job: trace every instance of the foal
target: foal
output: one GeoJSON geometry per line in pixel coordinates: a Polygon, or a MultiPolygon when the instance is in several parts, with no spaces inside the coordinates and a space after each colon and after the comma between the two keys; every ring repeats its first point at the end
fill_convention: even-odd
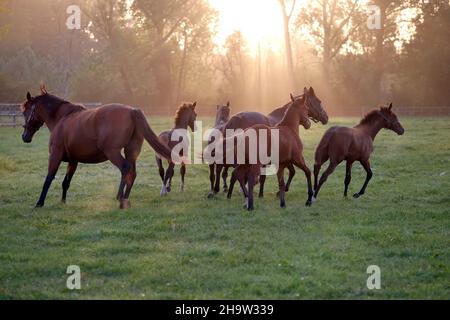
{"type": "MultiPolygon", "coordinates": [[[[224,128],[230,117],[230,112],[231,110],[229,101],[226,105],[217,105],[216,117],[215,121],[214,128],[223,132],[224,128]]],[[[209,179],[210,177],[211,190],[209,194],[208,193],[208,198],[212,198],[214,195],[214,188],[215,176],[216,164],[214,163],[209,164],[210,174],[209,179]]],[[[226,179],[226,171],[223,171],[222,177],[224,185],[224,190],[228,190],[226,179]]],[[[214,142],[211,136],[208,139],[208,145],[214,142]]],[[[214,153],[211,154],[214,156],[214,153]]]]}
{"type": "Polygon", "coordinates": [[[351,171],[353,162],[359,161],[365,170],[367,174],[365,181],[360,191],[352,196],[358,198],[365,193],[366,188],[372,176],[369,159],[373,149],[373,141],[380,130],[384,128],[394,131],[399,135],[403,135],[404,130],[397,117],[392,111],[392,103],[387,107],[382,107],[371,111],[362,119],[358,125],[353,128],[341,127],[333,127],[326,131],[317,148],[315,154],[314,177],[314,186],[315,192],[313,201],[317,198],[320,189],[330,175],[339,163],[346,160],[346,174],[344,184],[344,196],[346,197],[351,178],[351,171]],[[321,177],[317,186],[318,175],[321,167],[329,158],[330,161],[328,167],[321,177]]]}
{"type": "MultiPolygon", "coordinates": [[[[304,126],[308,130],[311,124],[308,117],[307,100],[308,98],[306,94],[298,98],[294,98],[291,93],[291,102],[282,120],[276,126],[271,128],[265,125],[256,125],[249,128],[255,130],[259,133],[259,130],[264,129],[267,131],[268,150],[270,150],[270,144],[275,142],[270,141],[271,136],[270,131],[274,129],[279,129],[279,166],[277,172],[279,191],[280,207],[284,208],[286,206],[285,201],[285,194],[284,169],[293,164],[303,170],[307,179],[308,191],[308,198],[306,203],[307,207],[311,205],[313,193],[311,182],[311,173],[304,160],[303,155],[303,146],[299,136],[299,125],[304,126]]],[[[227,198],[231,197],[235,182],[238,180],[244,192],[246,199],[246,206],[249,211],[254,210],[253,201],[253,189],[258,180],[261,165],[259,164],[250,164],[238,165],[233,172],[227,198]],[[246,182],[248,185],[248,192],[245,187],[246,182]]],[[[246,159],[250,158],[246,149],[246,159]]],[[[261,147],[258,140],[258,148],[261,147]]]]}
{"type": "MultiPolygon", "coordinates": [[[[183,103],[177,110],[175,118],[175,126],[170,130],[165,131],[160,134],[159,138],[163,144],[167,146],[171,151],[180,141],[172,141],[172,135],[175,130],[180,129],[187,130],[188,126],[194,132],[194,126],[197,114],[195,113],[196,102],[191,103],[183,103]]],[[[159,173],[162,181],[162,186],[160,195],[164,196],[171,191],[171,183],[174,172],[175,163],[168,159],[169,165],[165,173],[162,161],[162,157],[157,154],[155,158],[159,169],[159,173]]],[[[185,163],[182,161],[180,170],[181,178],[180,190],[184,191],[184,179],[186,171],[185,163]]],[[[184,156],[181,150],[180,157],[184,156]]],[[[188,135],[187,131],[184,132],[188,135]]]]}

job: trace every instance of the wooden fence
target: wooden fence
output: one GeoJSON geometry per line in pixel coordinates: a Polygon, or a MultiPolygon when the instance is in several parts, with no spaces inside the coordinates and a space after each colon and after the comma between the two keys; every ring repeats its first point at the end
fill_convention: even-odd
{"type": "MultiPolygon", "coordinates": [[[[24,124],[24,118],[20,109],[20,104],[14,103],[0,103],[0,127],[5,126],[14,127],[20,126],[24,124]]],[[[81,103],[88,108],[96,107],[101,105],[101,103],[95,102],[91,102],[87,103],[81,103]]]]}

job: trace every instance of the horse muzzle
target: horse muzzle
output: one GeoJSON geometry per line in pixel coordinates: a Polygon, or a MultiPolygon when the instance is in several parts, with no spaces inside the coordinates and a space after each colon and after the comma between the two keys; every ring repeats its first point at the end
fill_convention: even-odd
{"type": "Polygon", "coordinates": [[[31,143],[32,141],[32,137],[27,134],[23,134],[22,137],[23,142],[26,143],[31,143]]]}

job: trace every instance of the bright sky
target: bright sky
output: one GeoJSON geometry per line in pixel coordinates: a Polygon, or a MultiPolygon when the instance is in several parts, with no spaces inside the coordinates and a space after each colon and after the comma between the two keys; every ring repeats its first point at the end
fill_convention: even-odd
{"type": "MultiPolygon", "coordinates": [[[[250,50],[255,51],[259,42],[265,47],[271,48],[275,51],[280,51],[283,47],[283,27],[282,16],[280,6],[277,0],[209,0],[210,4],[219,12],[219,16],[218,35],[215,42],[220,45],[224,44],[226,38],[236,30],[240,30],[248,42],[250,50]]],[[[297,5],[309,0],[298,0],[297,5]]]]}

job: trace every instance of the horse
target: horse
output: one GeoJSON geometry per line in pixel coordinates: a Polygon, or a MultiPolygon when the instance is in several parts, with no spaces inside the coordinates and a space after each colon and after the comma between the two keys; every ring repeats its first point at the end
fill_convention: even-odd
{"type": "Polygon", "coordinates": [[[353,195],[354,198],[358,198],[364,194],[368,184],[373,175],[372,172],[369,159],[373,151],[373,143],[376,136],[381,129],[385,128],[393,131],[399,135],[403,135],[405,130],[400,123],[396,114],[392,110],[392,103],[387,107],[382,107],[373,110],[365,115],[358,125],[352,128],[336,126],[331,128],[326,131],[315,151],[314,180],[314,196],[313,201],[316,200],[320,189],[329,176],[342,161],[346,160],[346,173],[344,183],[344,197],[347,197],[347,193],[351,178],[351,172],[352,166],[355,161],[359,161],[366,172],[366,178],[361,190],[353,195]],[[319,183],[317,184],[319,173],[322,165],[329,160],[329,165],[321,177],[319,183]]]}
{"type": "MultiPolygon", "coordinates": [[[[230,117],[230,113],[231,109],[230,106],[230,102],[228,101],[226,105],[217,105],[216,112],[216,116],[215,120],[214,129],[216,129],[222,132],[223,132],[224,127],[228,121],[230,117]]],[[[209,199],[210,198],[214,195],[214,182],[215,178],[214,174],[215,170],[215,164],[213,163],[209,164],[210,174],[209,178],[210,176],[211,191],[208,195],[209,199]]],[[[212,144],[214,140],[210,137],[209,139],[208,137],[208,144],[212,144]]],[[[225,189],[226,183],[226,177],[223,178],[224,187],[225,189]]]]}
{"type": "Polygon", "coordinates": [[[78,163],[88,163],[93,164],[100,163],[109,160],[121,171],[121,179],[116,199],[120,201],[120,209],[126,209],[130,207],[129,197],[136,177],[136,161],[140,153],[144,138],[154,150],[166,158],[170,158],[170,150],[161,143],[156,135],[150,127],[142,111],[122,104],[110,104],[87,110],[84,106],[71,103],[48,93],[45,86],[41,86],[41,95],[34,97],[28,92],[26,96],[26,100],[21,107],[25,122],[22,138],[25,143],[31,143],[35,133],[45,124],[50,132],[48,172],[36,207],[43,207],[48,191],[61,163],[68,162],[66,174],[62,184],[62,202],[66,202],[67,193],[73,176],[77,168],[78,163]],[[120,153],[123,149],[125,157],[120,153]]]}
{"type": "MultiPolygon", "coordinates": [[[[176,112],[173,128],[160,133],[159,138],[165,146],[171,150],[180,142],[178,141],[172,141],[172,136],[175,130],[180,129],[185,130],[189,127],[193,132],[194,130],[197,113],[195,112],[196,102],[192,103],[184,103],[179,106],[176,112]]],[[[171,191],[171,183],[174,172],[175,163],[168,159],[169,165],[165,173],[162,161],[162,157],[157,154],[155,157],[162,183],[160,195],[164,196],[171,191]]],[[[185,162],[182,162],[180,170],[181,178],[180,191],[184,191],[184,181],[186,170],[185,162]]],[[[182,151],[179,156],[183,156],[182,151]]]]}
{"type": "MultiPolygon", "coordinates": [[[[241,112],[232,116],[224,128],[224,132],[228,129],[245,129],[257,124],[261,124],[273,127],[282,120],[290,104],[290,101],[284,105],[275,109],[266,116],[258,112],[241,112]]],[[[307,103],[308,117],[314,122],[320,122],[324,125],[328,123],[328,116],[322,105],[322,101],[317,96],[313,88],[311,86],[308,90],[305,86],[304,93],[308,96],[307,103]]],[[[223,169],[222,179],[224,180],[224,192],[227,191],[226,181],[227,177],[228,165],[223,164],[221,165],[216,165],[216,170],[215,175],[217,178],[215,181],[214,194],[218,193],[220,190],[220,182],[219,178],[222,170],[223,169]]],[[[287,168],[289,171],[289,175],[285,191],[288,192],[293,178],[295,174],[295,169],[293,165],[289,165],[287,168]]],[[[265,180],[265,176],[261,175],[262,180],[260,186],[259,197],[263,197],[263,193],[265,180]]],[[[304,95],[301,95],[296,98],[302,97],[304,95]]]]}
{"type": "MultiPolygon", "coordinates": [[[[312,202],[313,191],[311,181],[311,172],[305,162],[303,155],[303,146],[299,134],[299,125],[303,125],[306,130],[312,127],[308,117],[308,95],[305,89],[305,94],[298,98],[291,95],[291,100],[282,120],[273,127],[262,124],[255,125],[245,130],[255,130],[258,132],[257,137],[259,137],[259,131],[263,129],[267,132],[267,152],[271,147],[271,130],[275,129],[279,130],[279,162],[277,172],[279,191],[280,207],[286,208],[285,197],[284,169],[290,165],[294,165],[303,170],[307,179],[308,198],[306,202],[306,206],[310,206],[312,202]]],[[[253,189],[255,184],[257,184],[260,173],[261,163],[253,164],[238,164],[233,172],[227,196],[227,198],[231,198],[232,193],[235,182],[238,180],[243,190],[246,201],[246,206],[249,211],[254,210],[253,199],[253,189]],[[249,186],[247,191],[245,187],[246,183],[249,186]]],[[[246,161],[249,156],[247,148],[246,150],[246,161]]],[[[261,147],[258,140],[257,148],[261,147]]],[[[258,155],[260,154],[258,149],[258,155]]]]}

